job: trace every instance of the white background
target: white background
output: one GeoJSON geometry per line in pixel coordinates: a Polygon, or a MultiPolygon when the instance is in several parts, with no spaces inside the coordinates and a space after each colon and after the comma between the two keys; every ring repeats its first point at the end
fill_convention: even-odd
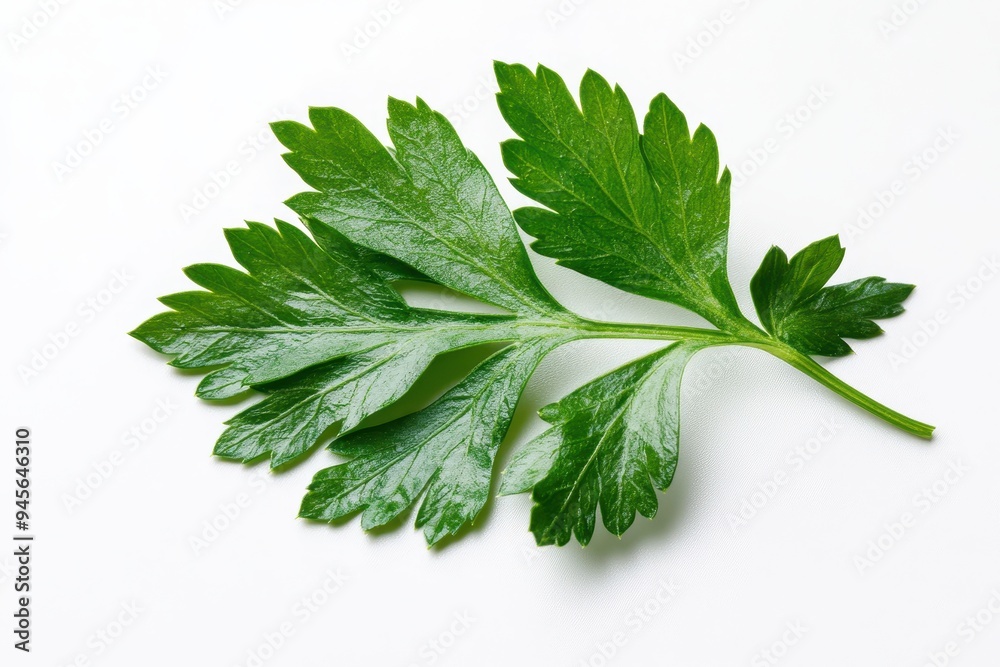
{"type": "MultiPolygon", "coordinates": [[[[955,641],[948,665],[997,665],[1000,580],[996,359],[997,283],[990,263],[1000,247],[997,212],[1000,5],[984,1],[854,0],[832,3],[773,0],[702,2],[445,2],[401,0],[367,45],[356,36],[388,2],[359,2],[51,2],[7,0],[3,7],[0,215],[4,368],[2,378],[3,479],[12,479],[14,427],[31,426],[34,442],[34,651],[27,656],[11,649],[12,557],[1,550],[3,665],[254,665],[329,665],[921,665],[955,641]],[[208,405],[192,396],[199,376],[176,371],[125,333],[160,308],[154,298],[190,286],[179,269],[199,261],[231,262],[220,230],[246,219],[293,218],[280,202],[304,187],[282,161],[265,123],[276,118],[305,119],[307,105],[345,107],[384,137],[385,97],[422,98],[453,116],[465,142],[483,158],[512,207],[526,203],[507,183],[497,143],[511,135],[495,108],[490,63],[494,59],[552,66],[575,87],[587,66],[622,84],[639,110],[660,90],[717,134],[724,161],[749,177],[734,191],[730,270],[740,301],[749,309],[747,282],[770,243],[791,250],[838,231],[849,249],[838,279],[875,274],[919,284],[903,317],[885,322],[886,336],[856,345],[857,355],[828,363],[833,371],[880,400],[940,428],[930,444],[896,431],[759,351],[719,351],[702,354],[687,372],[681,466],[654,522],[641,519],[620,541],[599,529],[590,547],[536,548],[527,530],[529,498],[522,496],[492,502],[478,528],[442,549],[429,550],[410,525],[368,536],[353,522],[334,528],[293,519],[311,473],[334,460],[325,450],[281,476],[212,459],[211,444],[240,405],[208,405]],[[246,507],[197,553],[191,541],[242,494],[246,507]],[[111,129],[68,174],[58,167],[106,118],[111,129]],[[778,472],[788,476],[770,499],[754,493],[778,472]],[[292,632],[275,653],[265,643],[285,622],[292,632]],[[240,173],[213,189],[213,175],[234,161],[240,173]],[[908,512],[914,519],[897,539],[883,533],[908,512]],[[812,438],[819,451],[800,467],[792,460],[812,438]],[[757,504],[744,526],[731,523],[745,501],[757,504]],[[61,348],[44,347],[73,324],[77,333],[61,348]],[[880,211],[878,194],[899,180],[895,199],[880,211]],[[181,214],[199,193],[210,195],[196,215],[181,214]],[[331,595],[322,591],[329,571],[345,579],[331,595]],[[678,587],[667,603],[656,600],[662,580],[678,587]],[[301,597],[323,600],[305,619],[301,597]],[[856,221],[863,207],[876,211],[863,230],[856,221]],[[916,499],[938,481],[936,503],[916,499]],[[135,448],[125,436],[133,428],[145,433],[135,448]],[[982,609],[980,630],[963,623],[982,609]],[[945,481],[954,462],[966,471],[945,481]],[[777,663],[759,653],[773,645],[777,663]]],[[[501,459],[541,429],[537,408],[641,352],[642,345],[581,343],[550,355],[528,388],[501,459]]],[[[619,320],[698,323],[676,308],[623,294],[534,256],[539,273],[558,298],[586,315],[619,320]]],[[[12,493],[4,490],[0,534],[11,532],[12,493]]]]}

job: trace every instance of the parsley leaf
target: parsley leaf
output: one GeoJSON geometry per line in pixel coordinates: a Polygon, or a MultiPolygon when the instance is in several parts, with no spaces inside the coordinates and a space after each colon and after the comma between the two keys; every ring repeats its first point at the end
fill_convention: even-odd
{"type": "Polygon", "coordinates": [[[185,292],[160,299],[173,310],[151,318],[132,334],[160,352],[176,355],[171,364],[184,369],[214,369],[200,383],[197,394],[206,399],[228,398],[255,386],[271,396],[233,418],[216,445],[215,454],[247,462],[270,452],[272,467],[286,463],[308,450],[328,427],[339,422],[345,432],[401,396],[439,353],[480,343],[512,339],[511,317],[413,309],[366,264],[354,245],[328,226],[313,222],[309,226],[319,245],[293,225],[278,221],[276,229],[259,223],[225,232],[234,256],[249,273],[218,265],[194,265],[185,273],[208,291],[185,292]]]}
{"type": "Polygon", "coordinates": [[[395,150],[391,152],[353,116],[339,109],[311,108],[309,116],[313,129],[294,122],[279,122],[272,125],[278,140],[291,151],[283,157],[315,191],[292,196],[287,205],[301,215],[327,223],[356,243],[398,259],[444,286],[520,314],[550,314],[562,311],[535,276],[511,216],[494,183],[476,156],[464,147],[447,119],[418,99],[416,106],[397,100],[389,100],[389,131],[395,150]]]}
{"type": "Polygon", "coordinates": [[[524,66],[496,63],[499,110],[521,139],[502,143],[504,162],[517,178],[511,180],[515,188],[548,208],[519,208],[514,214],[519,225],[536,239],[531,248],[577,271],[633,293],[682,305],[719,326],[743,321],[726,272],[731,176],[727,168],[719,176],[719,159],[715,136],[702,124],[691,136],[685,117],[663,93],[652,100],[640,137],[633,108],[620,87],[612,88],[598,73],[588,70],[581,83],[579,108],[561,77],[541,65],[534,74],[524,66]]]}
{"type": "Polygon", "coordinates": [[[417,514],[416,527],[422,527],[429,545],[453,533],[474,519],[488,498],[494,458],[510,424],[518,396],[540,359],[561,340],[537,340],[507,347],[486,360],[465,379],[428,407],[409,416],[335,440],[331,447],[337,453],[354,457],[350,461],[318,472],[299,510],[302,517],[330,521],[363,509],[362,526],[365,530],[386,524],[412,505],[424,491],[424,499],[417,514]]]}
{"type": "MultiPolygon", "coordinates": [[[[554,426],[537,438],[537,445],[526,448],[534,465],[513,461],[514,472],[533,486],[534,507],[531,517],[531,529],[538,543],[564,545],[574,532],[579,542],[586,545],[593,535],[598,504],[605,527],[619,537],[633,523],[636,512],[651,519],[657,512],[656,490],[664,491],[671,483],[677,464],[680,422],[680,392],[683,369],[694,354],[705,347],[704,343],[680,342],[617,369],[589,383],[540,411],[540,416],[554,426]],[[547,470],[538,458],[540,448],[557,448],[547,470]]],[[[513,491],[525,481],[511,482],[507,491],[513,491]]]]}
{"type": "Polygon", "coordinates": [[[289,164],[312,189],[287,200],[309,231],[281,221],[225,230],[234,258],[243,270],[215,264],[192,265],[185,272],[201,289],[162,297],[169,311],[153,316],[131,333],[180,367],[206,372],[195,393],[206,400],[264,396],[231,418],[214,448],[217,456],[249,463],[268,456],[272,468],[300,459],[325,439],[338,461],[316,473],[301,504],[300,517],[329,522],[358,514],[364,530],[384,525],[416,507],[416,522],[430,545],[457,534],[479,517],[492,489],[494,466],[524,386],[548,352],[572,340],[625,337],[673,343],[595,379],[539,412],[550,428],[514,453],[499,489],[500,494],[532,493],[530,528],[539,544],[589,543],[599,517],[609,532],[621,536],[639,514],[652,518],[678,466],[682,372],[693,355],[709,345],[742,345],[766,350],[865,410],[910,433],[929,438],[934,428],[896,412],[836,378],[809,355],[839,356],[850,351],[844,338],[866,338],[882,333],[873,320],[898,315],[913,286],[872,278],[828,286],[845,253],[836,236],[814,243],[790,259],[772,247],[750,285],[762,329],[741,314],[727,276],[730,180],[711,132],[700,124],[692,134],[684,114],[662,93],[652,100],[641,129],[626,94],[590,70],[583,78],[579,106],[557,73],[497,63],[500,111],[520,138],[501,144],[515,187],[540,205],[511,213],[479,159],[465,147],[446,118],[418,99],[415,104],[389,99],[389,148],[349,113],[335,108],[310,108],[308,125],[288,121],[272,124],[289,164]],[[560,263],[623,290],[684,306],[708,320],[715,328],[591,321],[569,312],[550,295],[534,272],[516,225],[537,239],[532,247],[560,263]],[[366,420],[404,396],[439,355],[452,350],[497,343],[504,345],[425,408],[366,429],[366,420]],[[415,280],[435,283],[507,311],[493,315],[416,308],[405,301],[394,283],[415,280]]]}
{"type": "Polygon", "coordinates": [[[806,355],[843,356],[853,351],[843,338],[865,339],[874,337],[884,332],[872,320],[897,316],[903,312],[902,303],[914,289],[912,285],[886,282],[883,278],[871,277],[843,284],[824,287],[840,266],[844,252],[836,235],[809,245],[790,259],[776,246],[771,248],[751,281],[751,292],[756,309],[764,327],[778,338],[806,355]]]}

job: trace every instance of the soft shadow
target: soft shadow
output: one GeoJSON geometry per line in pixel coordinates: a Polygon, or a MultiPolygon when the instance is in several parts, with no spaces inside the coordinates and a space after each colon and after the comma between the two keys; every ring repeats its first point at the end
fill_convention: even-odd
{"type": "Polygon", "coordinates": [[[434,283],[403,280],[392,283],[394,287],[409,305],[420,308],[476,313],[499,314],[510,314],[510,312],[483,302],[438,284],[434,283]]]}
{"type": "Polygon", "coordinates": [[[399,418],[425,408],[449,389],[467,376],[473,368],[504,346],[503,344],[488,344],[469,348],[447,352],[436,357],[424,372],[404,395],[394,403],[371,415],[360,423],[356,430],[360,430],[399,418]]]}
{"type": "MultiPolygon", "coordinates": [[[[360,517],[364,508],[359,509],[344,516],[329,521],[304,517],[296,517],[312,530],[360,530],[360,517]]],[[[410,506],[399,515],[384,525],[363,531],[365,535],[374,540],[380,539],[405,527],[410,524],[412,528],[411,520],[415,512],[415,506],[410,506]]]]}
{"type": "Polygon", "coordinates": [[[686,520],[690,519],[691,504],[694,499],[694,475],[683,475],[681,469],[666,492],[657,493],[658,511],[651,520],[637,514],[634,523],[620,538],[608,532],[600,521],[600,513],[598,509],[598,525],[590,544],[580,550],[571,550],[573,557],[591,567],[604,568],[618,561],[631,559],[637,550],[640,550],[652,543],[660,543],[669,539],[670,535],[686,520]]]}

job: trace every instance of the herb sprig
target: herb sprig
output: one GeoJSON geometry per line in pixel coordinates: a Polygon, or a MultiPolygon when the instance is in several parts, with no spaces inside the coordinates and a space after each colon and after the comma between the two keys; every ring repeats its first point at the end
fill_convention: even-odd
{"type": "Polygon", "coordinates": [[[272,124],[289,164],[312,189],[286,201],[308,231],[281,221],[226,230],[227,241],[243,271],[215,264],[196,264],[185,271],[201,289],[161,298],[169,310],[146,321],[131,334],[161,353],[173,355],[172,366],[207,371],[195,393],[208,401],[235,397],[254,389],[265,397],[233,417],[214,448],[219,457],[252,463],[267,456],[273,468],[301,459],[336,426],[329,449],[348,460],[317,472],[301,505],[300,516],[327,522],[359,512],[364,530],[386,524],[417,505],[416,522],[431,545],[473,523],[487,500],[494,477],[494,462],[525,384],[546,353],[570,341],[594,338],[662,339],[673,343],[594,380],[540,411],[549,428],[514,454],[499,493],[531,492],[534,504],[529,525],[539,544],[589,543],[599,511],[606,530],[621,536],[639,514],[651,518],[678,465],[681,381],[686,363],[706,346],[739,345],[765,350],[878,417],[914,435],[929,438],[934,428],[898,413],[842,382],[811,357],[850,354],[847,339],[866,339],[883,333],[874,320],[897,316],[913,287],[874,277],[828,286],[845,253],[836,237],[825,238],[789,257],[776,246],[767,253],[750,286],[761,327],[739,309],[727,273],[731,176],[720,164],[715,136],[702,124],[692,132],[684,115],[665,94],[653,98],[641,126],[625,93],[591,70],[582,79],[578,104],[562,79],[550,69],[496,63],[499,109],[517,137],[501,144],[514,187],[539,205],[510,212],[481,162],[465,147],[446,118],[418,99],[415,105],[390,98],[388,109],[389,148],[352,115],[336,108],[311,108],[309,126],[289,121],[272,124]],[[628,292],[682,306],[706,319],[714,328],[603,322],[581,318],[558,303],[536,277],[515,225],[536,239],[531,248],[565,266],[628,292]],[[364,420],[400,399],[439,354],[497,342],[505,345],[427,407],[392,421],[364,429],[364,420]],[[392,285],[400,279],[432,282],[506,311],[496,315],[425,309],[409,305],[392,285]]]}

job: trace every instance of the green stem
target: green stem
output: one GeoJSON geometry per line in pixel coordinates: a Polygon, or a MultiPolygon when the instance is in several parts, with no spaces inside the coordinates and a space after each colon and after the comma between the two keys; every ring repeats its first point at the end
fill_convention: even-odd
{"type": "Polygon", "coordinates": [[[788,346],[772,340],[767,343],[750,343],[749,345],[766,351],[781,359],[848,400],[889,423],[907,432],[922,438],[930,439],[935,427],[906,416],[892,409],[864,394],[834,375],[811,358],[788,346]]]}
{"type": "Polygon", "coordinates": [[[777,357],[853,403],[890,424],[918,437],[930,439],[935,427],[906,416],[869,397],[835,376],[810,357],[771,337],[748,321],[734,323],[732,329],[740,333],[731,333],[714,329],[646,324],[629,324],[581,320],[577,328],[596,338],[623,338],[657,340],[704,340],[719,344],[733,344],[761,349],[777,357]]]}
{"type": "Polygon", "coordinates": [[[604,322],[589,320],[581,320],[582,324],[574,328],[593,334],[593,337],[621,338],[655,340],[703,340],[722,343],[740,344],[743,339],[723,331],[693,327],[646,324],[618,323],[604,322]]]}

